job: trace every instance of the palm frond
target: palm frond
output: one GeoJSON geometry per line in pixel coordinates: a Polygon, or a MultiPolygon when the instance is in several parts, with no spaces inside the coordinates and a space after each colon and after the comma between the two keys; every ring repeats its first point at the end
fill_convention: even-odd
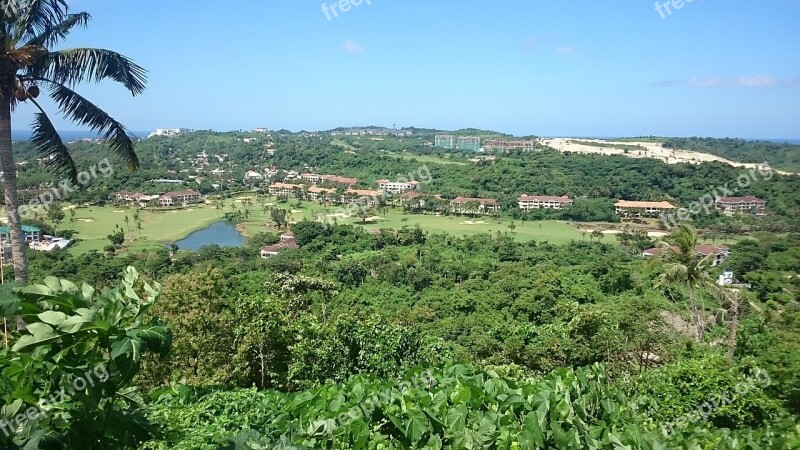
{"type": "Polygon", "coordinates": [[[125,162],[131,170],[136,170],[139,166],[139,161],[134,149],[133,141],[125,126],[113,118],[106,112],[78,93],[67,87],[49,80],[38,79],[49,88],[50,96],[55,102],[65,117],[98,132],[108,143],[111,151],[125,162]]]}
{"type": "Polygon", "coordinates": [[[29,40],[25,45],[30,46],[49,48],[65,38],[74,27],[78,26],[85,27],[91,18],[90,14],[84,12],[74,14],[70,14],[62,22],[55,24],[48,24],[43,32],[29,40]]]}
{"type": "Polygon", "coordinates": [[[51,52],[38,59],[30,69],[28,74],[34,77],[41,77],[49,79],[56,83],[72,87],[84,81],[97,82],[108,79],[121,83],[134,95],[140,94],[144,91],[147,79],[147,71],[127,57],[113,51],[101,49],[77,48],[51,52]]]}
{"type": "Polygon", "coordinates": [[[15,34],[18,40],[25,36],[35,36],[46,31],[51,26],[62,22],[67,15],[68,6],[65,0],[28,0],[24,2],[19,2],[21,7],[15,19],[16,29],[15,34]]]}
{"type": "Polygon", "coordinates": [[[56,174],[62,174],[68,176],[72,181],[77,183],[78,174],[77,167],[69,151],[49,118],[39,104],[31,100],[41,112],[36,113],[34,121],[32,125],[33,131],[31,141],[36,147],[39,154],[45,161],[45,167],[56,174]]]}

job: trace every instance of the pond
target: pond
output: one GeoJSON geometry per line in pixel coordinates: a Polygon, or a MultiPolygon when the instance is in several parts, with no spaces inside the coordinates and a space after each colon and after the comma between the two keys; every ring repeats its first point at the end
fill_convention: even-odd
{"type": "Polygon", "coordinates": [[[217,222],[204,229],[192,233],[184,239],[176,242],[177,245],[180,250],[187,250],[194,251],[199,249],[204,246],[215,244],[221,247],[241,247],[246,239],[235,229],[235,224],[226,221],[217,222]]]}

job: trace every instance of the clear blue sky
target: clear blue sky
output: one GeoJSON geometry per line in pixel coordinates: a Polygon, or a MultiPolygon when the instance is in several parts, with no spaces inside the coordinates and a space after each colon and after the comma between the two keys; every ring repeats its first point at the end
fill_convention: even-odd
{"type": "MultiPolygon", "coordinates": [[[[661,15],[650,0],[569,1],[515,0],[489,1],[373,0],[327,19],[320,0],[74,0],[71,7],[94,15],[89,28],[72,34],[66,46],[108,47],[130,56],[150,71],[147,93],[133,99],[114,84],[83,87],[82,91],[135,131],[178,127],[225,130],[259,127],[316,130],[352,125],[411,126],[451,129],[473,127],[544,136],[613,136],[654,135],[768,138],[800,138],[800,3],[796,0],[695,0],[661,15]]],[[[33,114],[26,108],[15,114],[15,129],[23,129],[33,114]]],[[[59,120],[62,129],[77,128],[59,120]]]]}

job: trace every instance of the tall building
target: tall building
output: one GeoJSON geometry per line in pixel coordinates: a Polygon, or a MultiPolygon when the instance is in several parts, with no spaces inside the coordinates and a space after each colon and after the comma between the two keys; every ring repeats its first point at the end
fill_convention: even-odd
{"type": "Polygon", "coordinates": [[[479,151],[481,147],[481,137],[458,137],[456,145],[458,149],[468,151],[479,151]]]}
{"type": "Polygon", "coordinates": [[[455,137],[452,135],[435,135],[435,146],[443,148],[452,149],[455,147],[455,137]]]}

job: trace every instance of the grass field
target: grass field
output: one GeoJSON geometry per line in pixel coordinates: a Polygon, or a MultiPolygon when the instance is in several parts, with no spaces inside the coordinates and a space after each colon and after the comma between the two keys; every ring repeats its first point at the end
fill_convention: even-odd
{"type": "Polygon", "coordinates": [[[402,153],[386,152],[388,155],[408,160],[415,160],[421,163],[427,163],[447,165],[468,165],[468,163],[461,161],[455,161],[450,159],[433,156],[423,155],[419,155],[402,153]]]}
{"type": "MultiPolygon", "coordinates": [[[[70,249],[74,253],[81,254],[93,250],[101,251],[110,243],[107,236],[112,233],[117,225],[126,231],[125,248],[136,250],[154,248],[169,242],[181,240],[190,234],[223,219],[224,213],[237,210],[250,209],[249,217],[238,225],[238,229],[246,236],[252,236],[260,232],[273,231],[269,226],[271,222],[270,213],[262,209],[261,202],[271,202],[275,207],[289,210],[289,221],[293,223],[306,219],[311,220],[337,212],[338,207],[326,207],[311,201],[277,203],[274,199],[243,195],[226,200],[221,211],[210,205],[197,205],[186,209],[169,211],[149,210],[139,210],[142,228],[140,233],[133,218],[135,209],[114,206],[98,207],[81,207],[76,209],[74,221],[70,221],[70,213],[58,228],[76,230],[79,241],[70,249]],[[246,207],[244,201],[249,198],[254,203],[246,207]],[[127,226],[125,220],[126,215],[129,220],[127,226]]],[[[358,217],[338,218],[337,223],[361,226],[366,229],[395,229],[418,226],[428,233],[448,233],[458,236],[470,236],[483,233],[511,233],[516,240],[522,242],[532,241],[562,244],[575,240],[598,240],[578,227],[591,229],[599,224],[575,224],[557,221],[524,222],[514,221],[506,218],[420,215],[404,214],[400,208],[389,208],[388,212],[373,222],[365,223],[358,217]]],[[[613,234],[605,234],[600,241],[613,244],[618,242],[613,234]]],[[[723,241],[730,243],[737,242],[738,237],[723,241]]]]}

